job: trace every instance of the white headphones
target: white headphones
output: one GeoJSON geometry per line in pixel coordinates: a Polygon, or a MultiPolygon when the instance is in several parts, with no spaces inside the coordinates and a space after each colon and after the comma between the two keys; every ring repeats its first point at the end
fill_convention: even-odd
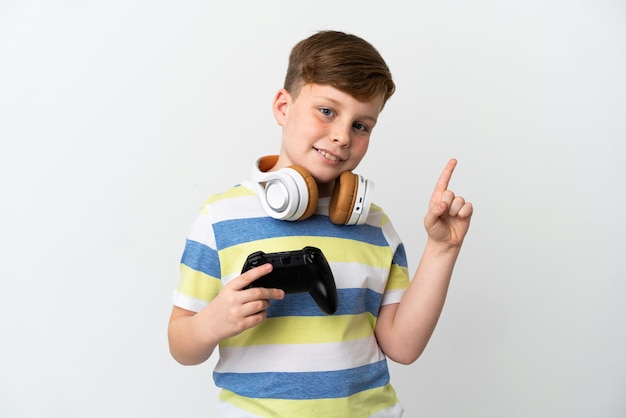
{"type": "MultiPolygon", "coordinates": [[[[252,178],[258,185],[261,202],[268,215],[276,219],[292,221],[307,219],[316,211],[318,200],[318,191],[316,181],[306,169],[295,165],[283,168],[276,171],[268,171],[278,162],[278,155],[260,157],[255,163],[252,174],[252,178]]],[[[329,206],[329,215],[332,222],[341,225],[360,225],[366,222],[369,212],[374,186],[372,182],[360,176],[349,171],[345,171],[337,178],[329,206]]]]}

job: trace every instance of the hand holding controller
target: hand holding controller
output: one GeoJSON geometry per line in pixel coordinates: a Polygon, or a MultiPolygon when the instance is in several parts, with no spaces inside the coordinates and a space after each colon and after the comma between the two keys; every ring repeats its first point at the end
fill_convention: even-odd
{"type": "Polygon", "coordinates": [[[317,304],[325,313],[332,314],[336,312],[338,305],[338,300],[335,281],[328,263],[320,248],[307,246],[301,250],[271,253],[266,253],[258,251],[249,255],[242,269],[242,273],[269,262],[274,266],[272,272],[256,280],[245,288],[258,287],[283,289],[286,293],[310,293],[317,304]]]}

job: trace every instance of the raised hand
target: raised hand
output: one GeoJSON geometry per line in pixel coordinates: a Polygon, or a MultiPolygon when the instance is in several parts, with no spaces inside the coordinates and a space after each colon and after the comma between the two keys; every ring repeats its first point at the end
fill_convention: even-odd
{"type": "Polygon", "coordinates": [[[456,159],[451,159],[445,167],[438,180],[431,198],[428,211],[424,219],[424,225],[430,239],[436,242],[455,247],[461,246],[470,224],[471,217],[473,213],[473,207],[470,202],[466,202],[464,198],[460,196],[456,196],[448,187],[451,178],[457,163],[456,159]]]}

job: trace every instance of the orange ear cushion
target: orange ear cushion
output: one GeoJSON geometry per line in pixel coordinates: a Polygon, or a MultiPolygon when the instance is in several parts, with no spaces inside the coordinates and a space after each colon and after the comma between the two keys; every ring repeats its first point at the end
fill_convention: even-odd
{"type": "Polygon", "coordinates": [[[279,156],[277,155],[269,155],[267,156],[261,157],[258,161],[258,167],[261,172],[267,172],[276,165],[279,156]]]}
{"type": "Polygon", "coordinates": [[[357,194],[358,180],[358,175],[348,171],[344,171],[337,179],[333,191],[333,195],[330,202],[329,209],[329,215],[332,222],[339,225],[345,225],[350,219],[354,206],[357,194]]]}
{"type": "Polygon", "coordinates": [[[308,191],[308,202],[307,207],[304,213],[298,220],[303,220],[308,218],[313,215],[317,208],[318,202],[318,191],[317,184],[315,180],[311,174],[305,169],[299,166],[294,165],[289,167],[295,170],[302,176],[305,181],[308,191]]]}

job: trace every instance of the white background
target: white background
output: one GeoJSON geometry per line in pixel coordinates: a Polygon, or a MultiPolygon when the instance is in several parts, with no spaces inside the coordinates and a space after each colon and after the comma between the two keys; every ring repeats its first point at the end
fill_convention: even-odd
{"type": "Polygon", "coordinates": [[[450,188],[475,203],[475,217],[459,261],[441,321],[424,355],[411,366],[391,365],[392,379],[409,417],[626,417],[626,275],[625,271],[626,89],[626,4],[619,0],[439,1],[358,1],[301,3],[275,0],[219,2],[203,1],[5,1],[0,1],[0,417],[211,417],[217,392],[210,377],[215,359],[196,367],[179,366],[168,354],[166,328],[185,235],[204,198],[244,179],[257,156],[278,152],[280,131],[269,110],[273,94],[282,84],[289,51],[296,42],[320,29],[337,29],[361,35],[379,49],[392,70],[399,89],[382,114],[360,172],[377,183],[376,202],[388,212],[406,243],[411,271],[416,268],[425,239],[422,220],[433,184],[450,156],[460,160],[450,188]]]}

